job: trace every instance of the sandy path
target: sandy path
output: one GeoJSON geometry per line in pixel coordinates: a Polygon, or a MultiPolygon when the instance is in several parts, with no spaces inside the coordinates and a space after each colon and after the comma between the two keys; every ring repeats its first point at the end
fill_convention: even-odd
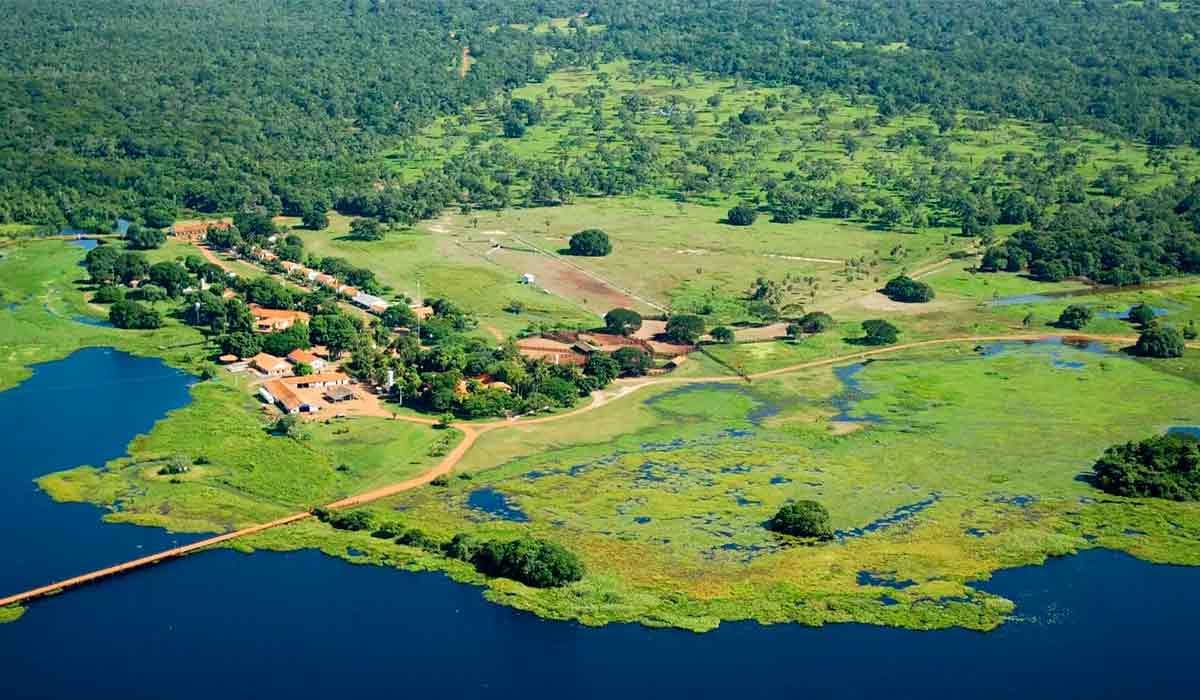
{"type": "MultiPolygon", "coordinates": [[[[454,427],[463,434],[463,439],[434,467],[418,476],[329,503],[326,507],[332,509],[350,508],[393,496],[427,484],[437,478],[449,474],[482,434],[511,427],[540,424],[569,419],[594,410],[632,394],[645,387],[657,385],[725,382],[737,382],[774,377],[805,370],[851,362],[912,349],[967,343],[1015,341],[1034,341],[1059,338],[1077,338],[1081,340],[1123,343],[1135,343],[1136,336],[1080,334],[1029,334],[965,336],[918,341],[869,349],[855,353],[805,362],[753,374],[746,377],[724,375],[705,377],[658,377],[618,382],[615,388],[595,392],[589,404],[567,412],[535,418],[460,424],[454,427]]],[[[245,528],[50,584],[0,599],[0,607],[21,603],[35,598],[184,555],[233,540],[312,517],[309,512],[298,512],[269,522],[245,528]]],[[[396,416],[397,420],[424,425],[435,425],[435,420],[413,416],[396,416]]],[[[1189,348],[1200,348],[1200,343],[1188,343],[1189,348]]]]}

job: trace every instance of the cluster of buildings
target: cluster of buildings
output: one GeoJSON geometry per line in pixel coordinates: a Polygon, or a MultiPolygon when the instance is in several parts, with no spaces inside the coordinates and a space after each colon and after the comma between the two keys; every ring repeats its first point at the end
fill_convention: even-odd
{"type": "Polygon", "coordinates": [[[320,412],[324,404],[333,405],[355,399],[356,395],[351,385],[352,381],[350,377],[340,372],[332,372],[274,379],[265,382],[258,387],[258,393],[263,400],[277,406],[287,414],[310,413],[320,412]]]}
{"type": "Polygon", "coordinates": [[[694,350],[694,346],[669,343],[641,338],[594,332],[557,332],[517,340],[515,344],[521,355],[529,359],[545,361],[556,365],[563,364],[581,366],[585,364],[589,355],[596,353],[613,353],[624,347],[634,347],[654,358],[665,359],[671,364],[677,365],[686,360],[686,355],[694,350]]]}
{"type": "Polygon", "coordinates": [[[169,231],[172,236],[184,241],[192,243],[202,241],[210,229],[227,230],[233,226],[232,217],[213,220],[198,220],[177,222],[170,227],[169,231]]]}

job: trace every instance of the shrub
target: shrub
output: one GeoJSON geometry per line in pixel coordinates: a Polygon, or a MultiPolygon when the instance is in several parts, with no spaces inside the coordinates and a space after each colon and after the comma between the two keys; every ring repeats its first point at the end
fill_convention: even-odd
{"type": "Polygon", "coordinates": [[[569,251],[571,255],[594,257],[600,257],[608,255],[612,250],[610,239],[604,231],[597,229],[586,229],[571,236],[569,243],[569,251]]]}
{"type": "Polygon", "coordinates": [[[1134,354],[1142,357],[1159,358],[1167,358],[1182,357],[1185,347],[1184,337],[1175,327],[1163,326],[1152,326],[1141,332],[1133,350],[1134,354]]]}
{"type": "Polygon", "coordinates": [[[833,533],[828,512],[820,503],[810,500],[802,500],[791,504],[783,505],[768,524],[768,528],[779,533],[794,536],[816,538],[824,540],[832,539],[833,533]]]}
{"type": "Polygon", "coordinates": [[[1182,434],[1169,434],[1154,437],[1138,442],[1130,442],[1108,448],[1094,466],[1097,486],[1108,493],[1129,497],[1153,497],[1184,501],[1200,500],[1200,443],[1193,436],[1182,434]]]}
{"type": "Polygon", "coordinates": [[[396,543],[405,546],[423,549],[427,551],[435,552],[439,552],[443,549],[439,543],[422,531],[416,528],[412,528],[404,531],[396,540],[396,543]]]}
{"type": "Polygon", "coordinates": [[[643,322],[643,318],[638,312],[624,308],[614,308],[604,315],[605,327],[609,333],[623,335],[628,335],[640,329],[643,322]]]}
{"type": "Polygon", "coordinates": [[[694,344],[705,331],[705,322],[701,317],[689,314],[680,314],[673,316],[668,320],[665,333],[667,338],[673,342],[683,344],[694,344]]]}
{"type": "Polygon", "coordinates": [[[370,512],[361,511],[341,512],[328,512],[324,520],[326,522],[336,529],[350,531],[361,531],[371,529],[373,524],[370,512]]]}
{"type": "Polygon", "coordinates": [[[749,226],[753,224],[757,218],[758,213],[754,207],[744,204],[740,204],[728,210],[726,219],[729,224],[736,226],[749,226]]]}
{"type": "Polygon", "coordinates": [[[125,292],[123,288],[115,285],[104,285],[99,288],[93,296],[92,302],[100,304],[108,304],[122,301],[125,297],[125,292]]]}
{"type": "Polygon", "coordinates": [[[866,335],[862,340],[863,343],[869,345],[888,345],[896,342],[899,332],[895,326],[886,321],[877,319],[873,319],[862,322],[862,327],[866,335]]]}
{"type": "Polygon", "coordinates": [[[1144,303],[1140,303],[1131,307],[1127,317],[1130,322],[1144,328],[1148,327],[1154,322],[1156,315],[1153,309],[1148,305],[1144,303]]]}
{"type": "Polygon", "coordinates": [[[907,303],[921,303],[931,301],[935,295],[933,288],[928,284],[913,279],[905,275],[901,275],[888,281],[882,290],[883,294],[892,300],[907,303]]]}
{"type": "Polygon", "coordinates": [[[1077,330],[1081,329],[1087,325],[1093,318],[1093,311],[1084,305],[1073,304],[1068,306],[1062,311],[1056,325],[1062,328],[1077,330]]]}
{"type": "Polygon", "coordinates": [[[584,567],[572,552],[554,543],[530,538],[522,538],[507,542],[490,541],[480,546],[471,559],[477,570],[486,575],[507,578],[538,588],[558,587],[580,580],[584,573],[584,567]]]}

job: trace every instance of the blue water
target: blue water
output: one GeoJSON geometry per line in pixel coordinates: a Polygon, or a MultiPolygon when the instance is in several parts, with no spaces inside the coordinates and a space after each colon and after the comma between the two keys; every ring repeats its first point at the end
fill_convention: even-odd
{"type": "MultiPolygon", "coordinates": [[[[1128,320],[1130,311],[1134,307],[1130,305],[1121,310],[1096,310],[1094,313],[1097,318],[1124,320],[1128,320]]],[[[1155,317],[1160,317],[1172,313],[1169,309],[1161,307],[1150,307],[1155,317]]]]}
{"type": "Polygon", "coordinates": [[[240,554],[220,549],[36,603],[21,621],[0,626],[0,656],[5,662],[5,697],[20,700],[69,696],[210,700],[214,697],[361,698],[647,698],[948,698],[1122,698],[1134,695],[1187,697],[1193,692],[1194,632],[1200,624],[1195,596],[1200,570],[1151,565],[1111,551],[1093,550],[1038,566],[1001,572],[983,587],[1015,600],[1022,619],[985,634],[961,630],[918,632],[860,625],[797,626],[730,622],[705,635],[622,624],[596,628],[551,621],[484,601],[478,588],[454,584],[441,575],[348,565],[315,552],[240,554]]]}
{"type": "Polygon", "coordinates": [[[868,413],[860,415],[854,415],[850,413],[858,402],[870,396],[862,388],[856,376],[867,367],[867,363],[860,363],[835,367],[833,371],[835,376],[843,386],[843,391],[831,398],[831,403],[839,411],[831,420],[839,422],[874,423],[881,423],[884,419],[879,415],[868,413]]]}
{"type": "Polygon", "coordinates": [[[84,504],[56,504],[32,482],[41,475],[83,464],[102,466],[106,461],[124,455],[128,443],[138,434],[146,431],[169,410],[188,404],[193,377],[152,359],[140,358],[105,348],[83,349],[64,359],[34,366],[31,378],[0,394],[0,439],[4,457],[0,462],[0,511],[11,534],[0,549],[0,591],[14,592],[188,541],[196,537],[173,535],[159,529],[102,523],[103,510],[84,504]]]}
{"type": "Polygon", "coordinates": [[[1180,434],[1189,435],[1198,439],[1200,439],[1200,426],[1174,426],[1169,428],[1167,432],[1171,434],[1180,434]]]}
{"type": "MultiPolygon", "coordinates": [[[[485,601],[478,588],[453,583],[442,575],[351,564],[311,551],[246,555],[217,549],[37,601],[20,621],[0,626],[4,699],[20,700],[77,696],[210,700],[214,697],[361,698],[597,698],[744,697],[895,698],[1123,698],[1134,695],[1187,697],[1192,691],[1193,637],[1200,624],[1200,569],[1152,565],[1108,550],[1092,550],[1040,566],[1004,571],[978,587],[1015,600],[1017,619],[988,634],[959,630],[917,632],[863,625],[798,626],[730,622],[705,635],[625,624],[596,628],[551,621],[485,601]]],[[[105,350],[83,350],[64,360],[37,366],[33,378],[0,395],[6,458],[0,466],[0,507],[9,518],[0,585],[11,590],[122,559],[139,545],[156,550],[179,539],[158,530],[102,524],[95,508],[51,503],[28,483],[34,476],[78,463],[100,463],[123,452],[128,440],[170,409],[187,403],[189,378],[156,362],[105,350]]],[[[866,585],[905,584],[865,571],[866,585]]]]}
{"type": "Polygon", "coordinates": [[[468,507],[481,511],[499,519],[517,522],[525,522],[529,520],[528,516],[517,506],[510,503],[505,495],[491,487],[482,487],[469,492],[467,499],[468,507]]]}
{"type": "Polygon", "coordinates": [[[95,248],[99,243],[98,239],[88,238],[76,238],[68,241],[69,244],[74,245],[89,251],[95,248]]]}

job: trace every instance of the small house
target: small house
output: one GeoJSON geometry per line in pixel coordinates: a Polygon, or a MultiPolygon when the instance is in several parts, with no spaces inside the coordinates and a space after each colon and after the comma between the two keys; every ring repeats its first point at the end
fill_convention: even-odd
{"type": "Polygon", "coordinates": [[[325,368],[325,361],[313,353],[302,349],[295,349],[287,355],[287,359],[294,365],[304,364],[312,368],[315,372],[319,372],[325,368]]]}
{"type": "Polygon", "coordinates": [[[259,371],[269,377],[280,377],[285,376],[291,372],[291,366],[287,361],[269,354],[260,352],[251,359],[251,365],[259,371]]]}
{"type": "Polygon", "coordinates": [[[521,284],[531,285],[535,284],[536,280],[535,276],[531,273],[524,273],[521,278],[521,284]]]}

